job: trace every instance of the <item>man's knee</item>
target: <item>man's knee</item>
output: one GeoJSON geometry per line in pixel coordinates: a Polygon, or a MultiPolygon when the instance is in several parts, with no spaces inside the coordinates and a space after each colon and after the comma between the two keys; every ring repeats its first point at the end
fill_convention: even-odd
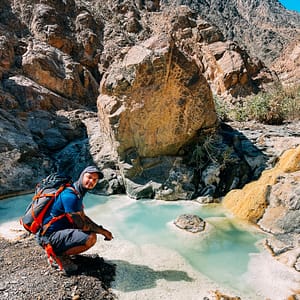
{"type": "Polygon", "coordinates": [[[90,248],[91,247],[95,244],[97,240],[97,236],[96,233],[91,233],[88,238],[86,244],[86,246],[90,248]]]}

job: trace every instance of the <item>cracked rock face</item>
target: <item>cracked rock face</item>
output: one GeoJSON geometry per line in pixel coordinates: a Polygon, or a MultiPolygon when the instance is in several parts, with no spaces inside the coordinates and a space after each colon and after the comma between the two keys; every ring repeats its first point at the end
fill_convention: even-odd
{"type": "Polygon", "coordinates": [[[161,35],[152,38],[137,46],[130,49],[121,64],[114,65],[106,78],[102,82],[101,94],[98,99],[98,109],[103,123],[108,124],[116,143],[118,143],[118,152],[122,158],[128,149],[135,148],[139,155],[143,157],[151,157],[161,155],[174,155],[189,140],[194,136],[199,129],[214,127],[217,119],[214,107],[211,91],[206,80],[199,70],[196,64],[190,61],[170,42],[166,36],[161,35]]]}

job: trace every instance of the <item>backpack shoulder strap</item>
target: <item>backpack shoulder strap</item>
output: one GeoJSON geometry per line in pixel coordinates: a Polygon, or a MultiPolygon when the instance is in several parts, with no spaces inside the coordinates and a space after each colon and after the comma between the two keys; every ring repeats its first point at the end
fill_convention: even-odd
{"type": "MultiPolygon", "coordinates": [[[[67,213],[63,213],[63,214],[54,217],[47,223],[43,225],[43,229],[41,233],[41,235],[44,235],[50,226],[57,221],[63,218],[63,217],[67,217],[68,221],[71,223],[73,223],[72,219],[68,217],[68,215],[67,213]]],[[[80,198],[80,194],[79,193],[71,184],[67,183],[68,184],[63,185],[57,190],[55,194],[50,194],[56,198],[65,188],[67,188],[73,191],[76,196],[80,198]]],[[[45,195],[47,195],[46,193],[45,195]]]]}
{"type": "Polygon", "coordinates": [[[50,193],[44,192],[46,190],[42,190],[36,194],[33,198],[34,200],[42,197],[52,197],[56,198],[65,188],[65,187],[69,185],[68,184],[64,185],[63,185],[58,188],[54,193],[50,193]]]}

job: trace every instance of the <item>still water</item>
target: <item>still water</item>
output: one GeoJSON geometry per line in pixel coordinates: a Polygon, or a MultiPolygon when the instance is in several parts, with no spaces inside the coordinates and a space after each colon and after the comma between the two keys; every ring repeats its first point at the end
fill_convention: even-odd
{"type": "MultiPolygon", "coordinates": [[[[88,194],[85,199],[85,209],[87,214],[96,222],[110,229],[114,234],[115,238],[126,240],[138,245],[152,244],[174,250],[178,253],[197,270],[217,282],[244,291],[243,280],[243,275],[247,270],[250,254],[260,252],[256,245],[263,236],[255,230],[227,216],[221,207],[217,205],[203,206],[195,202],[187,201],[170,202],[149,200],[132,200],[125,196],[113,196],[107,197],[88,194]],[[180,214],[196,214],[207,222],[208,234],[198,234],[186,233],[174,226],[173,222],[180,214]]],[[[0,225],[18,220],[26,208],[31,199],[32,195],[24,195],[0,201],[0,225]]]]}

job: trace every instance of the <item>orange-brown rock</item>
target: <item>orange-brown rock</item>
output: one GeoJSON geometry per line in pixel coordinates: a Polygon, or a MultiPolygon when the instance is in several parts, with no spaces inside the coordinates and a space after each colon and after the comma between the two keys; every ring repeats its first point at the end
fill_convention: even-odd
{"type": "Polygon", "coordinates": [[[230,40],[226,41],[220,30],[215,26],[207,22],[201,18],[196,18],[192,11],[186,6],[176,8],[175,12],[170,12],[171,17],[167,17],[159,22],[165,23],[164,28],[168,29],[175,38],[175,42],[179,49],[188,56],[194,59],[209,83],[214,93],[225,98],[234,97],[242,97],[258,91],[264,83],[268,83],[274,80],[273,74],[264,65],[261,61],[250,57],[247,52],[240,47],[234,42],[230,40]],[[175,15],[172,20],[172,14],[175,15]]]}
{"type": "Polygon", "coordinates": [[[101,43],[103,33],[102,32],[103,24],[99,22],[97,23],[92,15],[88,11],[84,11],[77,15],[75,22],[76,32],[76,36],[77,40],[81,45],[83,49],[81,51],[79,55],[80,61],[83,65],[93,68],[98,68],[97,64],[99,63],[99,58],[103,47],[101,43]]]}
{"type": "Polygon", "coordinates": [[[61,11],[57,10],[58,7],[53,7],[49,5],[45,4],[35,4],[33,10],[32,20],[30,26],[31,31],[34,37],[44,42],[46,42],[50,45],[57,48],[66,53],[70,54],[74,46],[74,43],[68,35],[69,29],[68,19],[63,15],[64,9],[61,11]]]}
{"type": "Polygon", "coordinates": [[[208,45],[202,45],[203,64],[205,67],[205,75],[212,85],[217,94],[221,95],[227,92],[235,97],[249,94],[253,92],[254,84],[254,75],[256,75],[262,70],[262,65],[260,62],[256,63],[252,60],[250,58],[245,51],[241,50],[236,44],[230,41],[225,42],[221,41],[217,41],[208,45]]]}
{"type": "Polygon", "coordinates": [[[35,39],[48,44],[71,56],[76,60],[89,69],[98,79],[98,64],[103,47],[102,43],[103,37],[103,26],[102,19],[96,17],[87,9],[77,4],[74,0],[62,1],[57,1],[21,0],[14,4],[14,8],[17,14],[27,27],[30,32],[31,36],[35,39]]]}
{"type": "Polygon", "coordinates": [[[300,41],[298,40],[299,41],[294,41],[287,46],[279,58],[273,62],[271,68],[278,74],[279,78],[283,84],[287,85],[300,84],[300,41]]]}
{"type": "Polygon", "coordinates": [[[164,34],[152,38],[139,45],[132,47],[125,56],[123,61],[112,68],[102,82],[101,94],[98,99],[98,106],[101,119],[110,127],[106,129],[111,132],[118,145],[118,153],[122,156],[127,149],[135,148],[139,155],[143,157],[152,157],[160,155],[173,155],[177,153],[182,145],[194,137],[198,129],[213,127],[217,120],[210,88],[205,78],[195,63],[187,59],[168,39],[164,34]]]}
{"type": "Polygon", "coordinates": [[[40,85],[54,92],[67,98],[72,98],[77,100],[86,101],[84,104],[89,104],[89,99],[93,101],[98,92],[98,84],[88,70],[80,64],[75,62],[70,56],[53,47],[46,44],[35,40],[29,44],[27,51],[23,56],[22,64],[24,73],[30,78],[40,85]]]}
{"type": "Polygon", "coordinates": [[[288,150],[282,155],[279,161],[273,169],[264,171],[259,179],[248,184],[242,190],[233,190],[228,193],[223,200],[223,206],[231,211],[235,215],[240,218],[248,220],[252,222],[257,222],[263,215],[268,205],[268,194],[270,190],[270,187],[276,183],[278,178],[281,174],[295,172],[300,170],[300,145],[297,148],[288,150]]]}

